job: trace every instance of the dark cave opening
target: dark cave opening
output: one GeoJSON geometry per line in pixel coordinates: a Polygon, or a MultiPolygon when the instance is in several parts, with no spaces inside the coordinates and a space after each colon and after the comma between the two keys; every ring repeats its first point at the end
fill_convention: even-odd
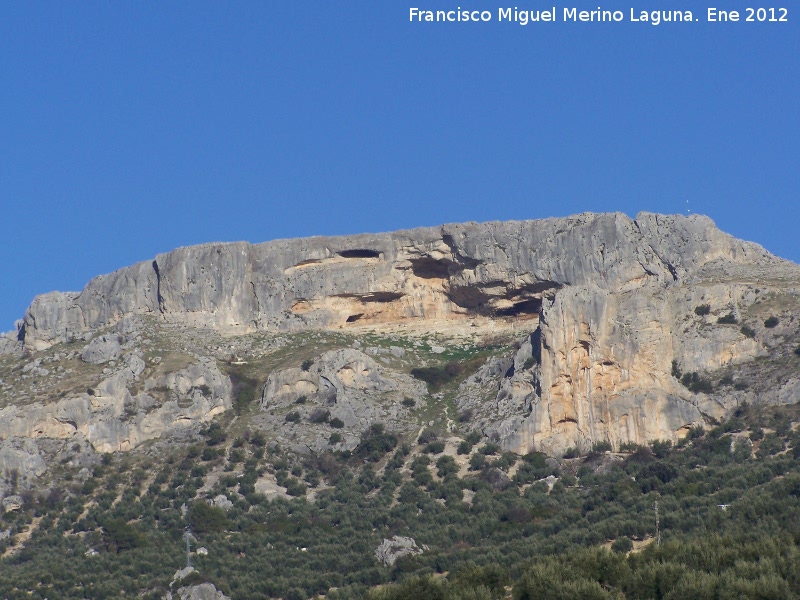
{"type": "Polygon", "coordinates": [[[377,251],[369,249],[354,249],[350,250],[346,250],[336,253],[340,256],[344,258],[380,258],[381,253],[377,251]]]}
{"type": "Polygon", "coordinates": [[[531,298],[518,302],[507,308],[499,309],[494,314],[499,317],[512,317],[528,315],[538,315],[540,311],[542,303],[541,298],[531,298]]]}

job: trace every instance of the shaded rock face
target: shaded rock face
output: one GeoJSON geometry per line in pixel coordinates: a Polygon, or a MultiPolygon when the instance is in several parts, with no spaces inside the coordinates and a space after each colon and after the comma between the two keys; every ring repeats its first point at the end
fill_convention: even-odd
{"type": "MultiPolygon", "coordinates": [[[[11,405],[0,409],[0,438],[84,436],[100,451],[124,450],[149,439],[205,421],[231,407],[231,384],[211,358],[195,356],[192,366],[144,379],[142,358],[123,342],[134,333],[142,315],[151,314],[177,331],[206,328],[229,334],[259,331],[351,330],[423,323],[434,332],[439,326],[513,323],[515,331],[528,334],[514,356],[493,359],[462,384],[456,399],[460,409],[476,410],[475,426],[510,451],[525,452],[535,449],[558,455],[571,446],[586,449],[598,441],[645,443],[653,439],[679,439],[692,425],[723,415],[745,396],[714,397],[689,391],[673,375],[673,370],[706,372],[757,358],[772,332],[756,339],[733,327],[712,326],[722,309],[738,314],[756,303],[757,288],[798,286],[799,267],[719,231],[708,218],[639,214],[635,220],[621,214],[588,214],[537,221],[448,225],[382,234],[281,240],[254,245],[242,242],[185,247],[93,280],[79,293],[52,293],[36,297],[15,334],[3,336],[0,353],[44,350],[57,343],[82,340],[81,360],[92,365],[111,365],[105,379],[90,392],[70,395],[51,404],[35,403],[22,410],[11,405]],[[716,313],[705,317],[693,312],[700,303],[714,305],[716,313]]],[[[265,375],[261,401],[265,422],[290,431],[298,446],[317,451],[326,447],[329,428],[314,433],[315,408],[344,423],[344,448],[357,443],[356,431],[378,420],[401,430],[407,415],[399,404],[402,397],[422,398],[425,386],[402,373],[390,371],[359,350],[347,349],[325,353],[308,368],[282,368],[265,375]],[[283,424],[283,415],[304,395],[309,402],[299,407],[304,427],[283,424]]],[[[797,379],[785,381],[773,401],[790,402],[800,396],[797,379]]],[[[47,376],[40,365],[32,375],[47,376]]]]}

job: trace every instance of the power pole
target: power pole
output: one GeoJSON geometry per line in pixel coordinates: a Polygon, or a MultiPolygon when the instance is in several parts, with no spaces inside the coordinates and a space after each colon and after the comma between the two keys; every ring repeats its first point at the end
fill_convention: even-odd
{"type": "Polygon", "coordinates": [[[655,515],[656,537],[656,542],[658,548],[661,544],[661,540],[659,523],[658,500],[655,500],[654,506],[655,510],[655,515]]]}
{"type": "Polygon", "coordinates": [[[186,542],[186,548],[187,568],[192,568],[190,554],[190,542],[195,539],[191,532],[191,529],[188,525],[185,529],[184,538],[186,542]]]}

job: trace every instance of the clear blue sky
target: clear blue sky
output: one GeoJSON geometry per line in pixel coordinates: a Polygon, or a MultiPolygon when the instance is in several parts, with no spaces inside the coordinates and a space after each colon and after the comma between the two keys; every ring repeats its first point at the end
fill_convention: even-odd
{"type": "MultiPolygon", "coordinates": [[[[460,3],[379,1],[195,2],[5,2],[0,9],[0,271],[0,330],[8,330],[37,293],[79,289],[91,278],[185,244],[380,231],[449,222],[541,218],[587,211],[668,212],[698,212],[710,215],[721,228],[795,261],[800,259],[800,8],[789,2],[789,23],[705,23],[705,10],[714,0],[674,0],[602,3],[603,8],[620,9],[692,9],[702,22],[653,26],[645,23],[497,23],[497,0],[461,1],[464,8],[492,10],[493,23],[412,24],[408,20],[409,7],[454,9],[460,3]]],[[[578,0],[556,5],[560,17],[564,6],[595,8],[598,4],[578,0]]],[[[519,8],[542,9],[553,2],[531,1],[519,8]]],[[[745,2],[725,0],[726,7],[743,9],[745,2]]]]}

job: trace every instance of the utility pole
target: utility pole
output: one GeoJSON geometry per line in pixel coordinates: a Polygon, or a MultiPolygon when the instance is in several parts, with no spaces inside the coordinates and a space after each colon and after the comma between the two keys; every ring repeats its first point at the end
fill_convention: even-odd
{"type": "Polygon", "coordinates": [[[656,539],[656,544],[659,548],[661,544],[661,540],[659,523],[658,500],[656,499],[654,504],[655,512],[656,539]]]}
{"type": "Polygon", "coordinates": [[[194,536],[192,535],[190,526],[187,526],[183,537],[186,542],[186,548],[187,568],[192,568],[190,554],[190,542],[195,540],[194,536]]]}

